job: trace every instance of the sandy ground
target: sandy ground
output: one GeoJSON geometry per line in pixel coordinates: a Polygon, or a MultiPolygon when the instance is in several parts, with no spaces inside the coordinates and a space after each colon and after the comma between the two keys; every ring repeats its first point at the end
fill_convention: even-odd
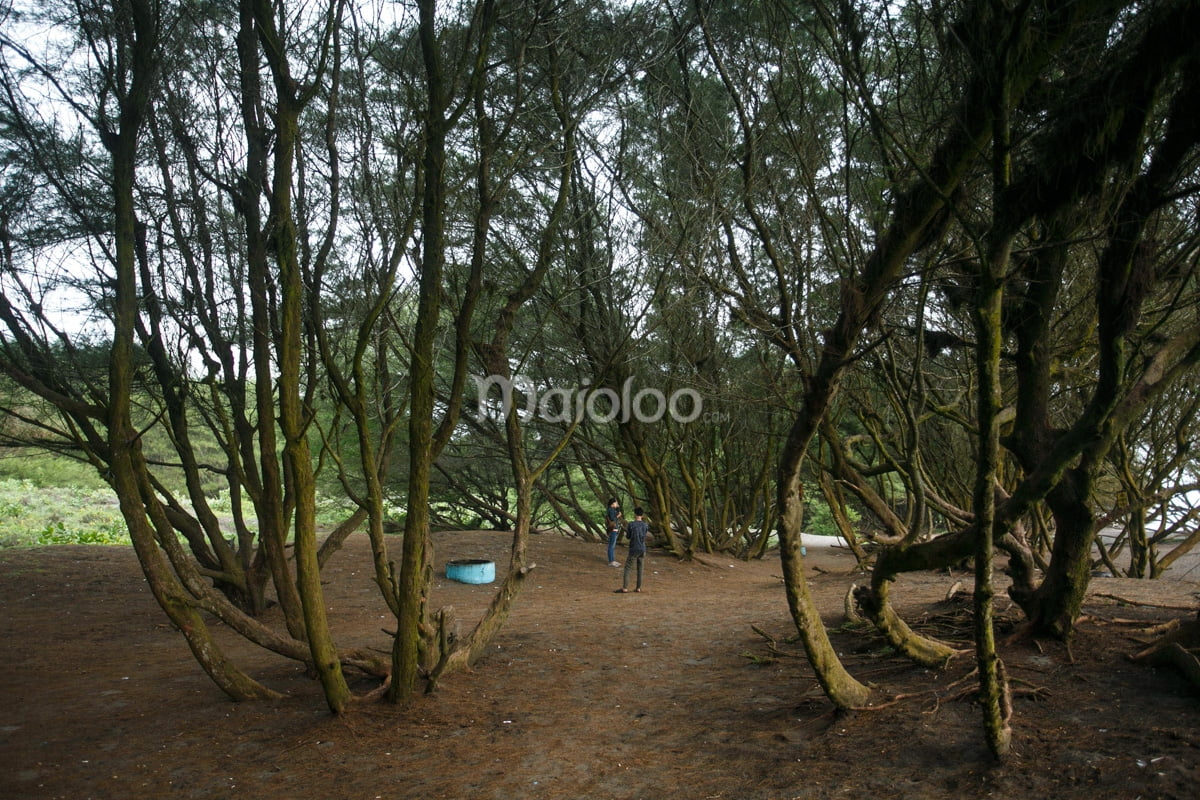
{"type": "MultiPolygon", "coordinates": [[[[1014,753],[997,765],[984,748],[968,655],[937,671],[916,667],[894,655],[874,632],[842,626],[842,597],[859,576],[846,550],[809,543],[808,579],[844,663],[875,691],[872,709],[838,714],[821,692],[794,636],[776,555],[751,564],[712,555],[688,564],[652,550],[643,594],[617,595],[621,571],[605,565],[604,548],[542,534],[531,545],[537,568],[506,627],[474,670],[448,677],[439,690],[402,709],[371,702],[333,718],[304,670],[219,632],[229,654],[259,679],[289,696],[280,702],[232,704],[208,681],[149,594],[130,549],[73,547],[0,552],[0,633],[8,658],[0,696],[0,798],[473,798],[908,798],[1195,798],[1198,782],[1198,696],[1174,671],[1131,664],[1127,659],[1156,623],[1195,616],[1199,586],[1188,581],[1094,580],[1085,617],[1071,643],[1004,644],[1002,653],[1015,689],[1014,753]]],[[[330,615],[341,645],[387,648],[390,619],[370,578],[365,540],[354,536],[326,571],[330,615]]],[[[967,575],[933,573],[902,576],[893,590],[896,605],[915,628],[965,646],[970,600],[944,600],[948,589],[967,575]]],[[[437,564],[456,558],[489,558],[504,570],[509,542],[502,533],[470,532],[436,536],[437,564]]],[[[438,578],[431,605],[453,604],[465,626],[480,616],[495,586],[461,584],[438,578]]],[[[1003,601],[999,604],[1001,635],[1020,619],[1003,601]]],[[[364,695],[374,684],[359,674],[353,686],[364,695]]]]}

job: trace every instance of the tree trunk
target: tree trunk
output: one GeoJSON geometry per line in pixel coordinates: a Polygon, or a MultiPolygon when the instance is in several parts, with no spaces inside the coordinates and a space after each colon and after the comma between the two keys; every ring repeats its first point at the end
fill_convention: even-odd
{"type": "Polygon", "coordinates": [[[1025,609],[1035,632],[1063,639],[1069,635],[1081,611],[1090,579],[1091,556],[1094,533],[1094,517],[1088,502],[1090,481],[1077,470],[1070,470],[1048,496],[1047,501],[1054,513],[1055,529],[1050,561],[1041,584],[1032,594],[1025,609]]]}
{"type": "MultiPolygon", "coordinates": [[[[995,505],[994,487],[998,479],[1000,449],[998,420],[1002,405],[1000,366],[1002,339],[1002,281],[1009,246],[1006,240],[985,258],[985,272],[981,277],[975,308],[977,369],[980,377],[977,398],[980,444],[974,491],[974,510],[976,521],[974,560],[975,584],[973,597],[975,650],[980,684],[980,703],[989,750],[998,758],[1006,756],[1011,749],[1011,729],[1008,722],[1010,706],[1003,665],[996,653],[993,606],[995,592],[993,581],[995,505]]],[[[996,149],[1004,149],[998,141],[996,149]]]]}
{"type": "Polygon", "coordinates": [[[292,78],[281,33],[276,28],[273,4],[266,0],[256,0],[255,19],[266,62],[270,67],[276,91],[274,168],[270,194],[271,202],[272,236],[279,273],[280,330],[277,350],[279,423],[284,440],[283,464],[294,509],[293,531],[297,589],[301,603],[305,629],[315,669],[331,711],[342,712],[352,699],[329,627],[317,553],[315,496],[316,488],[308,436],[309,416],[303,400],[302,366],[305,344],[303,337],[303,307],[306,293],[301,273],[292,198],[299,115],[305,104],[292,78]]]}
{"type": "MultiPolygon", "coordinates": [[[[259,541],[289,633],[295,638],[306,639],[301,600],[289,568],[286,546],[286,515],[275,421],[276,415],[272,358],[275,347],[271,334],[273,327],[269,299],[275,278],[272,274],[260,206],[267,182],[267,154],[270,135],[260,122],[268,116],[264,108],[255,0],[242,0],[239,4],[239,30],[237,40],[242,121],[246,132],[246,179],[237,201],[238,210],[245,222],[247,273],[251,306],[251,322],[254,381],[254,401],[257,420],[259,491],[254,499],[259,531],[259,541]]],[[[253,470],[249,460],[245,468],[253,470]]]]}
{"type": "Polygon", "coordinates": [[[992,185],[994,209],[991,235],[986,237],[987,252],[981,254],[972,317],[976,335],[976,367],[979,377],[976,405],[979,430],[979,444],[973,495],[976,529],[974,554],[975,586],[973,595],[975,651],[980,684],[979,698],[988,748],[997,759],[1006,756],[1011,749],[1010,704],[1004,669],[995,648],[993,567],[997,485],[1000,471],[1000,415],[1003,405],[1001,358],[1003,343],[1003,319],[1004,281],[1010,261],[1012,234],[1005,230],[1000,217],[1008,214],[1001,201],[1011,183],[1010,74],[1011,43],[1006,39],[998,46],[996,56],[998,78],[994,96],[995,114],[992,145],[992,185]]]}
{"type": "Polygon", "coordinates": [[[226,694],[236,700],[279,696],[252,680],[228,661],[214,642],[202,618],[179,585],[157,545],[147,518],[143,492],[145,463],[140,456],[140,438],[131,421],[134,353],[133,347],[139,304],[136,261],[136,222],[134,208],[134,179],[137,162],[137,141],[149,104],[157,74],[158,28],[160,23],[149,3],[134,0],[129,4],[134,34],[133,40],[125,43],[132,52],[129,92],[120,99],[119,130],[108,139],[112,166],[112,187],[114,204],[115,280],[114,335],[109,370],[108,440],[112,483],[146,579],[157,601],[180,631],[203,669],[226,694]]]}
{"type": "Polygon", "coordinates": [[[393,678],[387,694],[391,702],[404,703],[414,695],[421,668],[421,645],[430,575],[429,532],[429,486],[432,462],[435,365],[432,360],[440,312],[444,255],[446,99],[435,21],[435,0],[419,0],[419,35],[425,70],[427,94],[422,201],[422,260],[420,269],[418,303],[410,370],[409,471],[407,510],[398,585],[399,616],[393,648],[393,678]]]}
{"type": "Polygon", "coordinates": [[[787,440],[779,469],[778,495],[780,548],[781,561],[789,609],[805,647],[807,656],[825,693],[838,708],[847,709],[865,706],[870,696],[870,689],[853,678],[842,664],[833,647],[817,607],[808,589],[801,552],[801,535],[803,519],[803,490],[799,474],[803,451],[797,449],[794,435],[787,440]]]}

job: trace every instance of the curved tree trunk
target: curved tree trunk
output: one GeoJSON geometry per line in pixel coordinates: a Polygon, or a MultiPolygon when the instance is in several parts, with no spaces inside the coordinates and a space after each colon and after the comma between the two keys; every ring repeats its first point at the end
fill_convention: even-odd
{"type": "MultiPolygon", "coordinates": [[[[196,603],[172,572],[170,564],[159,547],[153,528],[147,519],[147,509],[140,486],[150,483],[138,477],[144,470],[133,428],[115,420],[111,428],[112,462],[112,483],[134,547],[151,592],[168,617],[183,635],[193,655],[202,668],[224,693],[235,701],[262,699],[277,699],[284,696],[258,683],[228,659],[213,638],[196,603]]],[[[114,376],[120,370],[114,357],[114,376]]]]}
{"type": "MultiPolygon", "coordinates": [[[[168,617],[183,635],[193,655],[204,671],[222,691],[233,700],[277,699],[284,696],[258,683],[228,659],[213,638],[203,617],[173,575],[154,538],[154,533],[145,519],[145,509],[140,502],[128,503],[122,498],[120,505],[130,531],[130,536],[151,592],[168,617]]],[[[136,482],[127,456],[118,456],[114,451],[113,468],[113,485],[119,496],[122,492],[135,491],[136,482]]]]}
{"type": "Polygon", "coordinates": [[[954,648],[938,640],[922,636],[913,631],[891,606],[889,592],[890,578],[881,578],[877,572],[872,578],[871,588],[859,587],[853,594],[858,607],[875,626],[900,653],[916,663],[928,667],[941,667],[960,652],[954,648]]]}
{"type": "Polygon", "coordinates": [[[505,577],[483,616],[469,635],[455,642],[450,641],[446,631],[451,625],[453,608],[443,608],[437,612],[437,644],[438,660],[431,670],[426,692],[433,692],[442,676],[457,670],[468,668],[483,655],[490,643],[503,626],[523,588],[525,580],[535,565],[528,563],[527,553],[530,524],[532,517],[532,504],[529,477],[524,466],[523,448],[517,448],[522,451],[520,466],[514,463],[514,470],[525,474],[518,479],[517,502],[517,520],[514,528],[509,566],[505,577]]]}
{"type": "Polygon", "coordinates": [[[846,499],[845,494],[829,475],[826,470],[821,470],[821,475],[817,477],[817,482],[821,487],[821,493],[824,498],[839,532],[846,543],[860,569],[865,569],[866,565],[870,559],[854,531],[854,527],[846,513],[846,499]]]}
{"type": "Polygon", "coordinates": [[[865,706],[870,696],[870,689],[858,681],[845,669],[829,639],[827,630],[808,589],[801,552],[801,535],[803,520],[803,490],[800,478],[801,450],[796,449],[796,439],[792,435],[785,446],[778,487],[780,555],[789,609],[805,647],[807,656],[825,693],[836,706],[845,709],[865,706]]]}

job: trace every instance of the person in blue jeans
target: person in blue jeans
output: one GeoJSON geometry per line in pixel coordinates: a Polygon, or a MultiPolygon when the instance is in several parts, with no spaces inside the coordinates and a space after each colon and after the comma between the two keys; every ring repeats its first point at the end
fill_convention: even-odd
{"type": "Polygon", "coordinates": [[[608,536],[608,565],[614,567],[622,566],[615,558],[615,548],[621,533],[621,525],[623,518],[619,503],[615,497],[609,500],[605,518],[605,523],[608,536]]]}
{"type": "Polygon", "coordinates": [[[628,555],[624,567],[622,588],[616,591],[620,593],[628,593],[631,574],[636,568],[636,583],[634,591],[641,592],[643,580],[644,562],[646,551],[646,542],[649,531],[648,523],[643,519],[644,513],[642,507],[635,507],[635,519],[627,526],[628,546],[628,555]]]}

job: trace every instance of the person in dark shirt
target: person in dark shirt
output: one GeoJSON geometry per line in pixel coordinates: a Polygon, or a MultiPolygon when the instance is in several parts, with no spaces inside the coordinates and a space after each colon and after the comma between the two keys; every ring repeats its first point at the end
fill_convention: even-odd
{"type": "Polygon", "coordinates": [[[647,537],[649,533],[649,525],[644,519],[644,513],[642,507],[636,507],[634,511],[636,519],[628,524],[626,533],[628,538],[628,554],[624,567],[622,588],[616,591],[620,593],[628,593],[631,574],[636,568],[636,583],[634,591],[641,592],[642,588],[647,537]]]}
{"type": "Polygon", "coordinates": [[[623,517],[618,500],[612,497],[609,502],[605,517],[605,523],[608,536],[608,565],[614,567],[621,567],[620,562],[615,561],[615,548],[621,533],[621,525],[623,521],[623,517]]]}

